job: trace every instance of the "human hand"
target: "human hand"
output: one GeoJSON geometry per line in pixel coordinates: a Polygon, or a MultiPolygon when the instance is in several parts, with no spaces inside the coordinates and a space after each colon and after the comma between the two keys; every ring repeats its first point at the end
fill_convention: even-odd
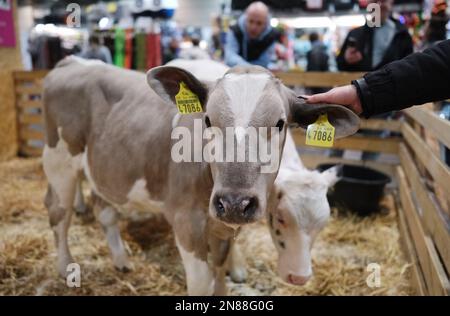
{"type": "Polygon", "coordinates": [[[352,47],[348,47],[345,52],[344,56],[345,60],[348,64],[355,64],[361,61],[362,60],[362,56],[361,52],[356,49],[358,48],[352,47]]]}
{"type": "Polygon", "coordinates": [[[311,96],[305,96],[306,102],[310,104],[321,103],[325,103],[338,104],[343,105],[349,108],[353,111],[358,115],[362,113],[362,108],[356,89],[355,85],[347,85],[340,87],[334,88],[325,93],[316,94],[311,96]]]}

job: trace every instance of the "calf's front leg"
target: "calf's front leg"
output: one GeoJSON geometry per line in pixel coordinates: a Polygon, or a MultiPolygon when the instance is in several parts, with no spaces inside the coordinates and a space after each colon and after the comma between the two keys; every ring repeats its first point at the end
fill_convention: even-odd
{"type": "Polygon", "coordinates": [[[230,248],[230,252],[228,258],[228,269],[231,279],[236,283],[241,283],[245,282],[247,278],[246,261],[245,257],[242,252],[238,244],[234,241],[233,241],[230,248]]]}
{"type": "Polygon", "coordinates": [[[199,211],[192,212],[180,212],[176,214],[173,227],[174,231],[176,244],[182,260],[185,272],[186,278],[188,295],[195,296],[205,296],[214,294],[215,283],[213,271],[207,261],[208,247],[206,229],[206,213],[199,211]]]}
{"type": "Polygon", "coordinates": [[[225,277],[227,268],[226,262],[229,255],[231,244],[231,239],[223,240],[213,235],[209,237],[210,241],[210,248],[212,257],[212,261],[214,266],[215,278],[215,284],[214,295],[221,296],[227,295],[228,293],[225,281],[225,277]]]}

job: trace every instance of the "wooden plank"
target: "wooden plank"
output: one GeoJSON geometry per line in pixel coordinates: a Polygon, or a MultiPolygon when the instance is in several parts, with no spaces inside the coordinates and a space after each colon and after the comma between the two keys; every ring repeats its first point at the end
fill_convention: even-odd
{"type": "Polygon", "coordinates": [[[349,84],[352,80],[360,78],[365,73],[353,72],[310,72],[291,71],[287,72],[274,72],[275,76],[279,78],[285,85],[294,86],[319,87],[330,87],[349,84]]]}
{"type": "Polygon", "coordinates": [[[30,157],[38,157],[42,155],[42,148],[34,147],[26,145],[21,145],[19,149],[19,153],[25,156],[30,157]]]}
{"type": "Polygon", "coordinates": [[[438,206],[432,198],[430,193],[427,189],[418,171],[414,162],[405,145],[401,143],[399,153],[402,166],[405,171],[411,187],[422,210],[422,221],[428,233],[432,238],[437,248],[447,270],[450,271],[450,228],[446,220],[442,215],[438,206]]]}
{"type": "Polygon", "coordinates": [[[424,127],[428,132],[432,132],[434,136],[438,139],[450,149],[450,122],[440,117],[435,113],[430,110],[425,108],[421,106],[416,106],[405,110],[405,112],[424,127]]]}
{"type": "MultiPolygon", "coordinates": [[[[423,127],[416,121],[412,120],[410,123],[410,125],[418,136],[422,139],[424,139],[424,134],[423,127]]],[[[418,163],[417,166],[417,168],[421,174],[429,179],[431,179],[431,178],[424,165],[420,163],[418,163]]],[[[415,155],[414,158],[416,158],[415,155]]]]}
{"type": "Polygon", "coordinates": [[[399,229],[402,241],[403,241],[403,248],[409,262],[411,262],[411,283],[416,291],[416,295],[424,296],[429,294],[428,292],[421,268],[418,259],[417,254],[414,248],[406,222],[404,212],[401,206],[397,206],[398,222],[399,229]]]}
{"type": "Polygon", "coordinates": [[[443,163],[432,151],[429,147],[414,131],[407,123],[402,125],[402,133],[408,144],[431,175],[436,183],[438,183],[441,189],[444,190],[448,197],[450,194],[450,168],[443,163]]]}
{"type": "Polygon", "coordinates": [[[33,84],[35,85],[28,86],[24,86],[18,85],[20,86],[15,86],[15,90],[16,94],[26,94],[41,95],[43,91],[43,89],[41,85],[39,85],[33,84]]]}
{"type": "MultiPolygon", "coordinates": [[[[376,137],[354,135],[352,136],[335,140],[334,144],[332,148],[337,149],[349,149],[366,151],[387,153],[396,154],[398,153],[398,146],[400,142],[400,138],[393,137],[384,139],[376,137]]],[[[297,146],[306,146],[305,141],[306,137],[304,132],[299,129],[292,129],[292,135],[294,140],[297,146]]]]}
{"type": "Polygon", "coordinates": [[[13,76],[15,80],[29,80],[40,79],[44,77],[48,74],[49,71],[47,70],[36,70],[34,71],[17,71],[13,72],[13,76]]]}
{"type": "Polygon", "coordinates": [[[43,108],[43,104],[41,100],[22,100],[18,99],[16,103],[19,108],[43,108]]]}
{"type": "Polygon", "coordinates": [[[317,167],[318,165],[327,163],[338,164],[346,164],[360,166],[365,166],[382,172],[389,175],[393,178],[395,178],[396,174],[395,164],[390,164],[373,161],[369,161],[353,160],[336,157],[329,157],[322,155],[301,154],[301,159],[304,165],[308,168],[313,169],[317,167]]]}
{"type": "Polygon", "coordinates": [[[400,132],[401,130],[401,122],[397,120],[393,120],[371,119],[367,120],[361,119],[360,129],[364,129],[383,130],[387,130],[395,132],[400,132]]]}
{"type": "Polygon", "coordinates": [[[20,139],[25,140],[44,140],[44,135],[42,131],[32,130],[25,128],[27,127],[22,127],[21,129],[20,127],[19,133],[20,139]]]}
{"type": "Polygon", "coordinates": [[[397,169],[398,183],[399,181],[400,199],[405,213],[406,221],[410,230],[412,238],[418,257],[419,262],[424,275],[425,281],[430,295],[450,295],[450,284],[444,269],[439,260],[439,257],[430,238],[426,236],[421,224],[421,222],[412,199],[409,193],[411,190],[408,184],[402,167],[398,166],[397,169]]]}
{"type": "Polygon", "coordinates": [[[22,124],[43,124],[43,115],[39,114],[29,114],[21,113],[23,114],[19,114],[19,122],[22,124]]]}

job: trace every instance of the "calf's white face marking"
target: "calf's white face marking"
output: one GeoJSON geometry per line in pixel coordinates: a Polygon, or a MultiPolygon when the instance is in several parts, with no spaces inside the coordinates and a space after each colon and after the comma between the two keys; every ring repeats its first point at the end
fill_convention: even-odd
{"type": "MultiPolygon", "coordinates": [[[[270,78],[268,74],[262,73],[238,74],[229,73],[229,74],[225,75],[223,82],[225,91],[227,94],[230,101],[228,104],[230,107],[234,117],[234,126],[247,127],[251,119],[252,115],[257,108],[258,102],[264,90],[264,89],[270,78]]],[[[239,142],[241,136],[236,135],[239,142]]]]}

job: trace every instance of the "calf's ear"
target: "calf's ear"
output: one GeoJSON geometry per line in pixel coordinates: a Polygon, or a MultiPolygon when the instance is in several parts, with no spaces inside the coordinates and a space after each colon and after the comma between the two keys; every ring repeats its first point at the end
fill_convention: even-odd
{"type": "Polygon", "coordinates": [[[169,66],[161,66],[150,69],[147,73],[147,83],[164,101],[175,104],[175,97],[180,90],[181,81],[185,83],[189,90],[196,94],[201,104],[204,112],[205,112],[208,93],[207,87],[198,80],[194,75],[187,71],[177,67],[169,66]]]}
{"type": "Polygon", "coordinates": [[[343,167],[342,163],[337,165],[323,171],[322,172],[321,174],[323,178],[324,178],[326,182],[328,187],[332,187],[338,181],[342,178],[343,167]]]}
{"type": "Polygon", "coordinates": [[[359,127],[360,121],[359,117],[352,111],[345,106],[334,104],[307,104],[305,99],[298,97],[291,91],[289,98],[290,113],[291,119],[291,123],[298,124],[301,128],[306,129],[310,124],[314,123],[321,114],[327,114],[328,120],[335,128],[335,138],[340,138],[352,135],[352,134],[356,133],[359,127]]]}

